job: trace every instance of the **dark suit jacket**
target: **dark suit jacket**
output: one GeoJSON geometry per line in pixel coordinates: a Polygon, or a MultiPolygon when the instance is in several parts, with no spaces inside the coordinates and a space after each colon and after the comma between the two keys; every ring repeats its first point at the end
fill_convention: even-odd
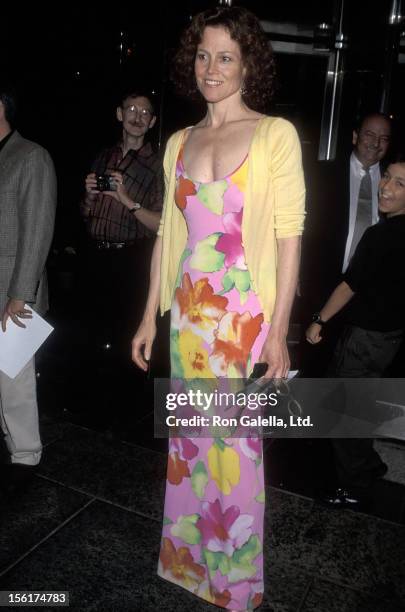
{"type": "Polygon", "coordinates": [[[306,172],[307,198],[307,213],[306,226],[303,239],[301,278],[301,293],[308,298],[315,309],[320,308],[330,293],[340,281],[349,224],[350,198],[350,166],[349,157],[344,161],[322,162],[318,161],[307,165],[306,172]]]}
{"type": "Polygon", "coordinates": [[[53,163],[47,151],[37,144],[22,138],[18,132],[14,132],[0,152],[0,312],[2,312],[9,297],[23,300],[34,307],[41,315],[47,310],[48,304],[47,286],[45,272],[45,265],[53,234],[56,205],[56,179],[53,163]]]}
{"type": "MultiPolygon", "coordinates": [[[[320,308],[333,290],[341,280],[346,244],[349,228],[350,204],[350,152],[344,158],[330,162],[307,162],[306,175],[307,197],[307,217],[303,243],[302,270],[301,281],[303,293],[313,296],[316,301],[315,309],[320,308]]],[[[382,175],[386,164],[380,164],[380,171],[382,175]]]]}

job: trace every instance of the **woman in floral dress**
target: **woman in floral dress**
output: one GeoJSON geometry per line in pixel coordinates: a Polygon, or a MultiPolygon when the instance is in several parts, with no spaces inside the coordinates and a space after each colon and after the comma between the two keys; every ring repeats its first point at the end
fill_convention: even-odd
{"type": "MultiPolygon", "coordinates": [[[[175,60],[174,81],[184,94],[204,96],[208,112],[196,126],[175,133],[168,142],[164,161],[166,185],[164,209],[152,259],[150,290],[143,320],[133,340],[133,359],[145,371],[156,332],[155,320],[159,302],[162,314],[171,308],[171,369],[173,379],[211,378],[216,380],[248,377],[256,361],[268,363],[266,377],[285,377],[290,369],[286,341],[289,316],[297,279],[300,243],[304,214],[304,190],[299,140],[290,122],[261,114],[273,93],[274,68],[271,47],[255,16],[240,7],[221,7],[198,14],[184,34],[175,60]]],[[[174,438],[170,438],[163,531],[158,568],[159,575],[215,605],[232,610],[250,610],[260,605],[263,595],[263,522],[265,497],[261,440],[254,438],[174,438]]]]}

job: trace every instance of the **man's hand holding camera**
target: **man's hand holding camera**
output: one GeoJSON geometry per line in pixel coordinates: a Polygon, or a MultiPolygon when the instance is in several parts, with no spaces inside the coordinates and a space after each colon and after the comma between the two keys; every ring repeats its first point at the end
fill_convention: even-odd
{"type": "Polygon", "coordinates": [[[122,173],[116,171],[110,172],[112,173],[98,176],[94,173],[88,174],[85,180],[85,184],[87,196],[92,202],[99,193],[104,193],[115,199],[130,210],[134,206],[134,202],[130,198],[124,184],[122,173]]]}
{"type": "Polygon", "coordinates": [[[115,171],[110,174],[110,184],[112,181],[116,189],[113,191],[106,192],[130,210],[134,205],[134,202],[131,200],[125,187],[122,174],[116,171],[115,171]]]}
{"type": "Polygon", "coordinates": [[[96,175],[94,172],[87,175],[85,181],[86,196],[93,200],[94,200],[97,195],[99,192],[97,188],[97,180],[96,175]]]}

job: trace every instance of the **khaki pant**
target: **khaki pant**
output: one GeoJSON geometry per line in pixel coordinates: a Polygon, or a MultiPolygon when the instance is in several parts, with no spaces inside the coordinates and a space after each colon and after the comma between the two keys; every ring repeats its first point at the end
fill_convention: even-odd
{"type": "Polygon", "coordinates": [[[41,457],[42,446],[39,432],[35,369],[34,359],[31,359],[17,376],[13,380],[0,371],[0,420],[6,443],[11,456],[11,462],[37,466],[41,457]]]}

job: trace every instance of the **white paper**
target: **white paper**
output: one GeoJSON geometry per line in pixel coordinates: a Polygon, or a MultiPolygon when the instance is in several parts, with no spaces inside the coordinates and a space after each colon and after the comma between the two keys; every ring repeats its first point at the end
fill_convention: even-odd
{"type": "Polygon", "coordinates": [[[31,306],[26,306],[32,313],[32,319],[19,319],[26,325],[25,329],[18,326],[8,317],[5,333],[0,327],[0,370],[11,378],[15,378],[27,363],[33,356],[49,335],[53,331],[53,327],[34,311],[31,306]]]}

